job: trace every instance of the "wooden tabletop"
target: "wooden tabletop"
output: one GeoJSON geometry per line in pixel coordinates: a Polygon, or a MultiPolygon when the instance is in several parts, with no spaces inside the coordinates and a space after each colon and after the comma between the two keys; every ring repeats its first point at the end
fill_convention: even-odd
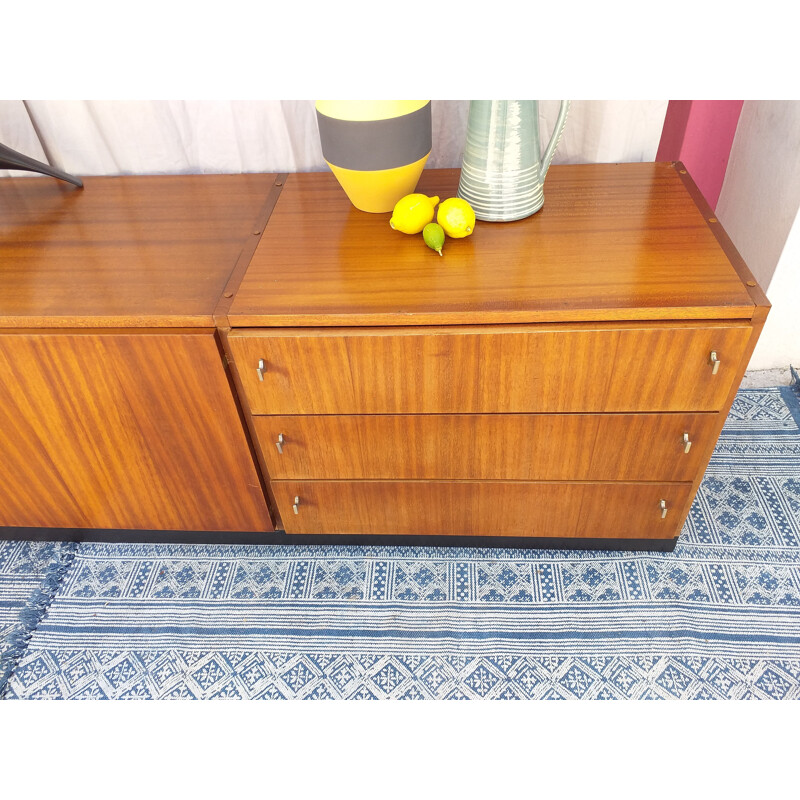
{"type": "MultiPolygon", "coordinates": [[[[505,223],[478,222],[472,236],[459,240],[446,239],[443,258],[424,245],[421,235],[408,236],[389,228],[390,214],[369,214],[353,208],[331,173],[293,174],[288,178],[227,316],[232,326],[292,326],[403,325],[671,319],[751,319],[754,309],[753,290],[744,285],[749,273],[731,246],[721,246],[719,224],[706,206],[702,210],[692,197],[693,185],[674,163],[554,165],[546,176],[544,209],[521,221],[505,223]]],[[[417,190],[443,199],[456,195],[459,170],[425,170],[417,190]]]]}
{"type": "Polygon", "coordinates": [[[0,188],[0,327],[214,327],[213,313],[239,257],[261,230],[257,225],[276,175],[251,174],[247,175],[201,175],[86,177],[83,190],[51,178],[1,178],[0,188]]]}

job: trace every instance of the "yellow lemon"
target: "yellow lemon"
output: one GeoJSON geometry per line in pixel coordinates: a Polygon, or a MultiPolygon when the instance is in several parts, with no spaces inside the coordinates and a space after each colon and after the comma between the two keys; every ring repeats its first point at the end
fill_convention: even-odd
{"type": "Polygon", "coordinates": [[[390,226],[394,229],[407,234],[415,234],[421,232],[425,226],[433,220],[435,207],[439,200],[438,196],[428,197],[423,194],[416,193],[407,195],[399,200],[395,206],[390,221],[390,226]]]}
{"type": "Polygon", "coordinates": [[[448,198],[439,205],[437,216],[437,221],[442,227],[447,235],[453,238],[464,238],[473,232],[476,219],[474,211],[467,201],[460,198],[448,198]]]}

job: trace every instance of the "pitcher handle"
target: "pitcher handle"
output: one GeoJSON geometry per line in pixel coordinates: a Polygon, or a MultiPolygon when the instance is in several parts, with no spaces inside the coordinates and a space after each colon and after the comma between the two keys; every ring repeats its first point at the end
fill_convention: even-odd
{"type": "Polygon", "coordinates": [[[557,147],[560,142],[564,129],[571,101],[561,101],[559,113],[554,129],[553,133],[540,163],[540,181],[543,182],[557,147]]]}

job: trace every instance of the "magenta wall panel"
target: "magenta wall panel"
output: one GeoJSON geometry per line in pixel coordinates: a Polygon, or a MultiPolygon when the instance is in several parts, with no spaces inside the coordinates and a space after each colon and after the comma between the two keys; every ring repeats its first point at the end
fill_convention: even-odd
{"type": "Polygon", "coordinates": [[[744,100],[695,100],[691,101],[670,101],[666,116],[656,160],[660,161],[673,160],[682,161],[712,208],[716,207],[726,170],[731,148],[744,100]]]}

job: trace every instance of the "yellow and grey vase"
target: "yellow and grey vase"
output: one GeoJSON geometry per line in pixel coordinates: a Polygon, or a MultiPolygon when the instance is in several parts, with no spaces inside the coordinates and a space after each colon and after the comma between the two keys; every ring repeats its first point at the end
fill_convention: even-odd
{"type": "Polygon", "coordinates": [[[316,101],[316,110],[323,156],[353,205],[363,211],[378,213],[391,211],[400,198],[414,191],[432,147],[431,101],[385,101],[316,101]]]}

